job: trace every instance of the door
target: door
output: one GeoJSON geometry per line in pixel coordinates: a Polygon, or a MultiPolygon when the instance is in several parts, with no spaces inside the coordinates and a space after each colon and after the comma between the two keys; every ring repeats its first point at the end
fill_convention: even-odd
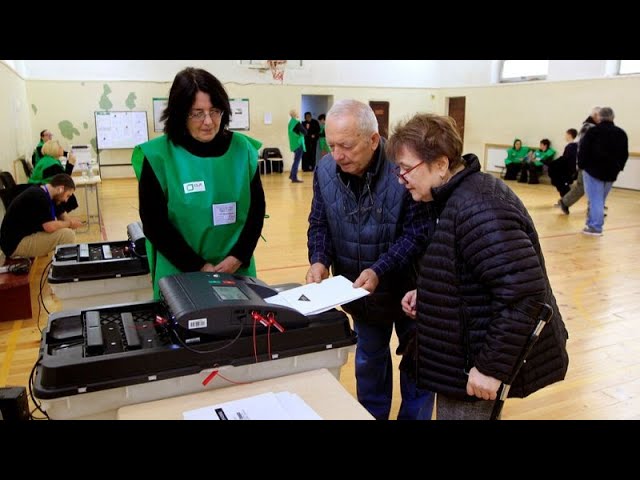
{"type": "Polygon", "coordinates": [[[464,136],[465,114],[466,97],[450,97],[448,100],[448,115],[452,117],[456,122],[461,137],[464,144],[464,136]]]}
{"type": "Polygon", "coordinates": [[[379,134],[386,139],[388,138],[389,124],[389,102],[383,101],[370,101],[369,104],[373,111],[378,121],[379,129],[379,134]]]}

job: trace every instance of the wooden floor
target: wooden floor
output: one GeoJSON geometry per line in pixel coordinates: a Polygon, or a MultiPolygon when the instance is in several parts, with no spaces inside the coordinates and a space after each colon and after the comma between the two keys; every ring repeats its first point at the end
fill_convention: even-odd
{"type": "MultiPolygon", "coordinates": [[[[524,185],[513,182],[509,184],[523,200],[534,220],[540,235],[551,283],[569,332],[570,367],[565,381],[546,388],[524,400],[508,400],[503,412],[503,419],[640,419],[640,306],[640,271],[633,260],[640,242],[640,192],[613,189],[607,203],[609,208],[604,237],[588,237],[579,233],[583,227],[586,204],[584,199],[574,206],[567,217],[551,205],[558,199],[555,190],[549,185],[524,185]]],[[[268,215],[263,232],[267,242],[260,240],[256,253],[259,278],[269,283],[303,282],[307,268],[306,229],[312,194],[312,175],[304,172],[301,184],[291,184],[285,175],[275,174],[264,177],[268,215]]],[[[0,323],[0,385],[27,385],[29,373],[37,357],[40,336],[36,326],[38,282],[48,259],[38,258],[32,277],[32,305],[35,318],[0,323]]],[[[126,238],[126,225],[138,219],[137,185],[134,179],[104,180],[100,192],[104,221],[103,233],[94,225],[90,232],[77,236],[82,241],[118,240],[126,238]]],[[[349,392],[355,396],[353,355],[342,369],[341,382],[349,392]]],[[[49,310],[58,311],[61,307],[46,285],[44,297],[49,310]]],[[[399,390],[396,376],[392,419],[398,414],[399,390]]],[[[47,315],[41,311],[40,326],[46,323],[47,315]]],[[[391,345],[394,351],[397,344],[395,337],[391,345]]]]}

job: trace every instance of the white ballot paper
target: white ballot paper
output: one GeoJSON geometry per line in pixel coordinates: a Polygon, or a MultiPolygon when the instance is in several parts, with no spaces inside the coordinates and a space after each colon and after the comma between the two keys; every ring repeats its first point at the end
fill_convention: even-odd
{"type": "Polygon", "coordinates": [[[321,313],[335,307],[352,301],[365,296],[371,293],[363,288],[353,288],[351,281],[341,275],[326,279],[320,283],[312,283],[278,293],[278,295],[263,299],[269,303],[280,305],[292,308],[305,315],[311,315],[321,313]]]}
{"type": "Polygon", "coordinates": [[[183,412],[183,419],[188,420],[322,420],[322,418],[297,395],[286,391],[275,393],[271,392],[254,396],[183,412]]]}

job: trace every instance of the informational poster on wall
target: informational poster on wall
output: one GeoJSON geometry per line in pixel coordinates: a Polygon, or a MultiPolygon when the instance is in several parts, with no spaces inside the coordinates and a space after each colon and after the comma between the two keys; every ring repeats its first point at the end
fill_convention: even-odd
{"type": "Polygon", "coordinates": [[[230,105],[232,114],[229,125],[230,130],[250,130],[249,103],[249,99],[230,99],[230,105]]]}
{"type": "Polygon", "coordinates": [[[97,146],[98,150],[119,149],[130,149],[141,143],[148,141],[147,111],[96,111],[95,114],[97,146]]]}
{"type": "Polygon", "coordinates": [[[168,98],[153,98],[153,105],[154,127],[154,132],[164,132],[164,121],[161,121],[162,114],[166,108],[168,102],[168,98]]]}

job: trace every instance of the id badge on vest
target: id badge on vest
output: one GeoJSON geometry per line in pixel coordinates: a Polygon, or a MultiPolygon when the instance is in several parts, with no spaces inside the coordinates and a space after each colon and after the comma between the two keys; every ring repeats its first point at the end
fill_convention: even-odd
{"type": "Polygon", "coordinates": [[[213,225],[216,226],[231,224],[234,224],[236,221],[236,202],[230,202],[232,203],[216,204],[212,204],[213,214],[213,225]]]}

